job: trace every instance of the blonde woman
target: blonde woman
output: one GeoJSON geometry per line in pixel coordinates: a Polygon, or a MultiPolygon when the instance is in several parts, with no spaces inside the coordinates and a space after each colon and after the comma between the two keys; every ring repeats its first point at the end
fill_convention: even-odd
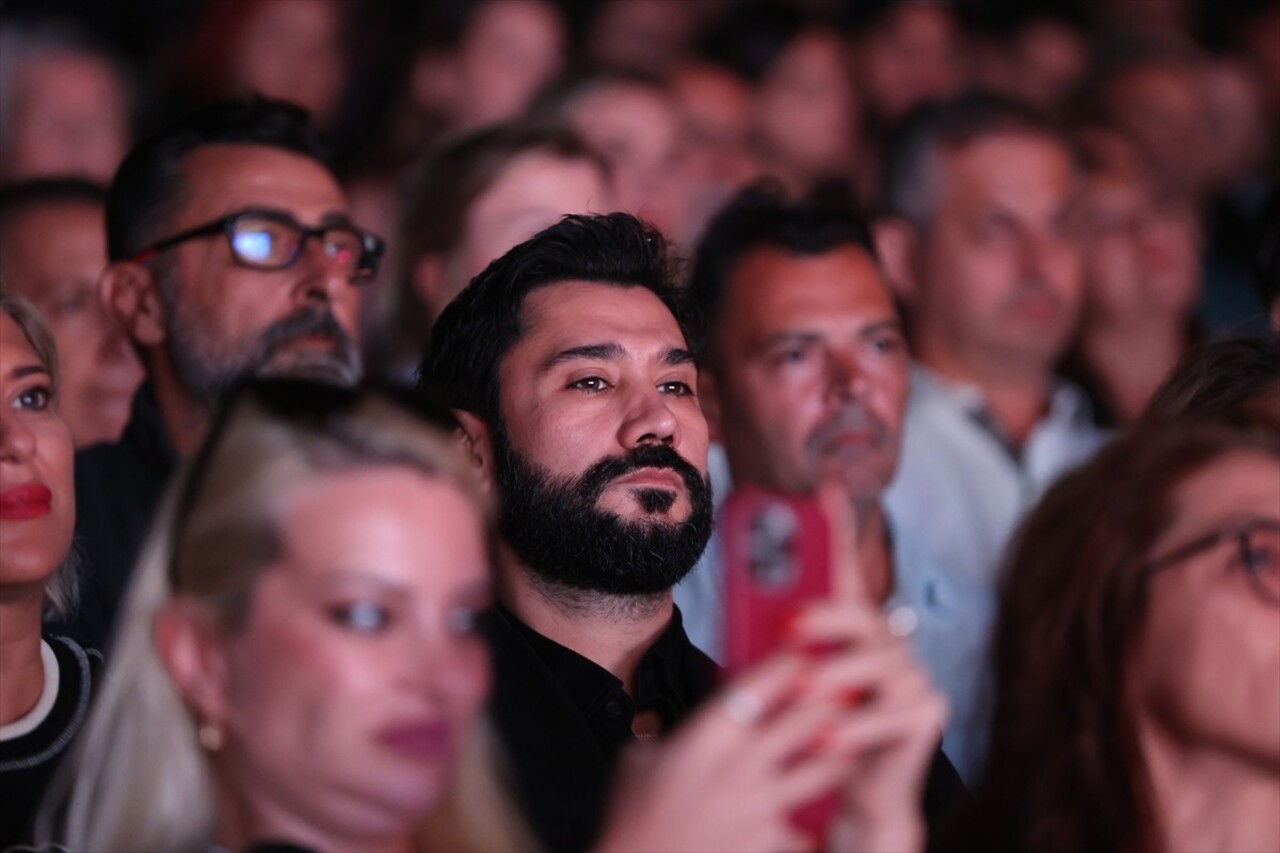
{"type": "Polygon", "coordinates": [[[0,805],[0,850],[26,839],[35,805],[85,716],[101,657],[65,637],[42,637],[42,612],[64,613],[74,600],[74,576],[69,556],[74,522],[73,451],[71,436],[58,411],[59,375],[53,336],[36,310],[21,298],[0,293],[0,805]]]}

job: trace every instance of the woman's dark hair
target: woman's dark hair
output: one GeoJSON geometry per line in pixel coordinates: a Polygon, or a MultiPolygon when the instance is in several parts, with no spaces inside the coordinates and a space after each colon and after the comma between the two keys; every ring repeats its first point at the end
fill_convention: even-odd
{"type": "Polygon", "coordinates": [[[1158,421],[1187,416],[1229,421],[1238,425],[1246,425],[1260,416],[1280,417],[1280,339],[1268,332],[1212,341],[1188,355],[1157,390],[1142,416],[1145,421],[1158,421]]]}
{"type": "Polygon", "coordinates": [[[534,290],[559,283],[581,281],[625,288],[641,287],[652,291],[669,309],[689,340],[682,299],[674,284],[674,269],[662,233],[631,215],[619,212],[603,215],[568,215],[492,262],[443,312],[432,328],[429,347],[418,370],[419,387],[435,387],[452,407],[475,413],[492,425],[500,423],[498,378],[500,362],[522,335],[522,309],[526,297],[534,290]]]}
{"type": "Polygon", "coordinates": [[[1273,429],[1240,430],[1220,423],[1182,421],[1144,425],[1114,440],[1084,467],[1058,481],[1021,525],[1008,553],[1000,594],[1000,612],[993,649],[997,688],[987,768],[970,811],[954,828],[959,846],[975,850],[1031,850],[1043,853],[1083,851],[1144,851],[1159,848],[1161,839],[1139,740],[1130,666],[1147,621],[1148,583],[1141,566],[1172,519],[1174,490],[1189,477],[1227,454],[1252,450],[1280,458],[1280,433],[1273,429]]]}

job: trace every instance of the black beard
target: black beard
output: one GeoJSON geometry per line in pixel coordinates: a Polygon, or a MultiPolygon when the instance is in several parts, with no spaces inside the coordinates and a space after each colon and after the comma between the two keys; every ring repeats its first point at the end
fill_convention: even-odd
{"type": "Polygon", "coordinates": [[[622,456],[603,459],[576,478],[557,478],[525,459],[511,445],[503,424],[493,430],[496,481],[501,490],[500,530],[504,539],[541,585],[611,596],[648,596],[666,592],[688,574],[704,551],[712,530],[713,516],[710,481],[666,445],[643,445],[622,456]],[[609,483],[642,467],[674,470],[685,483],[691,508],[689,519],[677,523],[666,518],[678,496],[666,489],[640,488],[633,493],[649,519],[628,522],[614,513],[599,509],[598,500],[609,483]]]}

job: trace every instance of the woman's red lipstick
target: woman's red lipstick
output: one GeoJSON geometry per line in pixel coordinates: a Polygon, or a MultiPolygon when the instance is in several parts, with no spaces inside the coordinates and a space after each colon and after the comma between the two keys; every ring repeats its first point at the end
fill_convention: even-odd
{"type": "Polygon", "coordinates": [[[406,722],[388,726],[378,732],[377,739],[383,746],[412,759],[423,761],[441,760],[451,752],[452,740],[451,727],[444,722],[406,722]]]}
{"type": "Polygon", "coordinates": [[[0,520],[13,521],[35,519],[48,514],[51,510],[52,492],[43,485],[34,483],[14,487],[0,492],[0,520]]]}

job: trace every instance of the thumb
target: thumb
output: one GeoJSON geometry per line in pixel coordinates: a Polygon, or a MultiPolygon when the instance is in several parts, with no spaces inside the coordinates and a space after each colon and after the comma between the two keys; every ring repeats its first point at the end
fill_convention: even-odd
{"type": "Polygon", "coordinates": [[[855,510],[842,484],[832,478],[821,483],[817,493],[818,502],[828,523],[830,556],[831,584],[834,599],[840,600],[852,600],[868,603],[869,597],[865,580],[858,561],[856,543],[857,518],[855,510]]]}

